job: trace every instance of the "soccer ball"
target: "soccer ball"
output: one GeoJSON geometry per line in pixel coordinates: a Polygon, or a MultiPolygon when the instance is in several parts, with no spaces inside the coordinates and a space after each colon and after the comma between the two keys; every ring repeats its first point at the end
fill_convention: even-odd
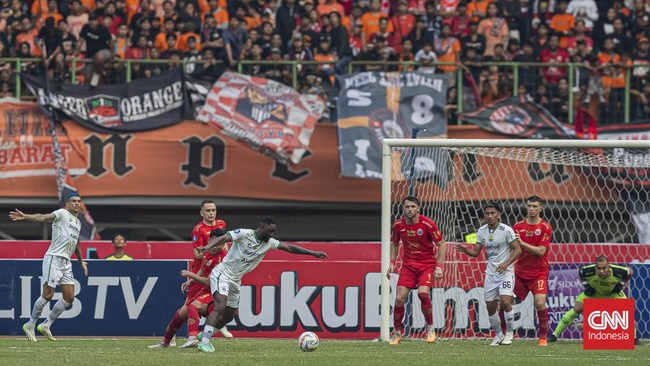
{"type": "Polygon", "coordinates": [[[298,339],[300,349],[305,352],[311,352],[317,349],[319,345],[319,339],[317,335],[312,332],[308,331],[301,334],[298,339]]]}

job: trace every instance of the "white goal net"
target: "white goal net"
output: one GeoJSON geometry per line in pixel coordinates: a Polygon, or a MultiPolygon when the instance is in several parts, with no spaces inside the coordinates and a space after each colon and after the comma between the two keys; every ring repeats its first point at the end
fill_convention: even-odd
{"type": "MultiPolygon", "coordinates": [[[[401,199],[410,194],[417,196],[421,203],[420,213],[434,220],[448,243],[471,242],[475,231],[481,226],[481,206],[488,201],[496,201],[503,209],[501,221],[511,226],[526,217],[526,197],[538,195],[546,202],[542,216],[554,229],[549,255],[550,269],[547,305],[551,332],[563,314],[571,308],[582,288],[578,275],[579,266],[593,262],[598,255],[607,255],[611,263],[633,267],[635,275],[626,290],[629,296],[635,298],[638,336],[650,339],[649,311],[650,233],[650,141],[500,140],[384,139],[382,206],[382,273],[386,272],[389,262],[390,233],[392,222],[401,216],[401,199]]],[[[433,322],[439,336],[463,338],[487,337],[491,335],[483,294],[484,257],[472,258],[458,252],[449,244],[443,279],[437,282],[432,290],[433,322]]],[[[531,294],[514,306],[516,331],[519,337],[536,337],[537,322],[531,294]]],[[[408,338],[424,338],[425,323],[416,292],[412,291],[407,303],[404,328],[408,338]]],[[[382,291],[382,339],[386,341],[393,324],[392,309],[397,275],[384,280],[382,291]]],[[[582,338],[581,317],[562,334],[564,338],[582,338]]],[[[400,258],[395,262],[399,271],[400,258]]]]}

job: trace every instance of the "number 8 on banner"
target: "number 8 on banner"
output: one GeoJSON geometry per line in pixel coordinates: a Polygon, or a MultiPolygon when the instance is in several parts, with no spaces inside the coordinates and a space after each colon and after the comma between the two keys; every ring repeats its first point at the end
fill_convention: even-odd
{"type": "Polygon", "coordinates": [[[432,96],[424,94],[420,94],[415,96],[412,100],[411,105],[413,112],[411,115],[411,121],[415,124],[419,126],[430,124],[433,120],[434,116],[433,110],[434,104],[434,99],[432,96]]]}

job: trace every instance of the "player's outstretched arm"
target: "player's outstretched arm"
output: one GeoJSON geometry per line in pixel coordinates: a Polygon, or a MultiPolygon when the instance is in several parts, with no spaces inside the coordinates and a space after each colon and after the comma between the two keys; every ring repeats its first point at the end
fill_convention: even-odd
{"type": "Polygon", "coordinates": [[[53,222],[56,218],[54,214],[51,213],[47,214],[26,214],[17,209],[14,211],[10,211],[9,216],[12,221],[20,221],[24,220],[36,222],[53,222]]]}
{"type": "Polygon", "coordinates": [[[302,247],[296,245],[280,243],[278,249],[291,253],[296,254],[309,255],[313,256],[317,258],[329,258],[325,252],[316,251],[312,251],[302,247]]]}
{"type": "Polygon", "coordinates": [[[454,245],[454,248],[458,251],[462,253],[464,253],[472,257],[476,257],[480,254],[482,247],[481,245],[477,244],[472,244],[471,243],[469,247],[462,244],[458,243],[454,245]]]}

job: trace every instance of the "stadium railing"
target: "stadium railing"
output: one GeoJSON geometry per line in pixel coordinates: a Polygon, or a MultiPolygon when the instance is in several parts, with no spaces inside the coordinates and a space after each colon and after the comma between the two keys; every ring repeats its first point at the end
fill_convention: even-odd
{"type": "MultiPolygon", "coordinates": [[[[483,62],[472,70],[463,65],[450,63],[434,63],[435,66],[455,66],[450,86],[456,89],[455,103],[459,112],[470,112],[493,100],[509,96],[519,96],[522,84],[535,101],[545,106],[562,121],[570,124],[574,123],[575,110],[581,105],[596,111],[599,116],[599,123],[627,123],[650,118],[650,95],[644,98],[643,85],[638,79],[632,84],[633,77],[637,79],[635,70],[644,66],[633,65],[612,67],[612,70],[624,70],[624,87],[605,91],[603,100],[596,94],[596,103],[582,103],[587,92],[589,79],[595,76],[580,63],[533,63],[511,62],[483,62]],[[566,83],[568,87],[562,91],[558,81],[544,81],[543,68],[564,69],[566,83]],[[472,96],[476,94],[480,95],[482,103],[474,103],[472,96]],[[473,75],[473,88],[467,75],[473,75]],[[490,83],[497,84],[496,88],[490,90],[490,83]],[[496,65],[497,71],[490,68],[496,65]]],[[[277,60],[279,61],[262,61],[242,60],[233,68],[239,72],[245,72],[253,66],[272,67],[283,67],[288,69],[290,77],[286,82],[298,90],[306,73],[318,70],[324,65],[335,66],[330,62],[277,60]]],[[[388,71],[415,69],[420,65],[416,62],[386,61],[351,61],[347,66],[347,72],[352,73],[369,70],[388,71]]],[[[119,80],[129,82],[138,76],[133,72],[137,65],[170,64],[170,60],[158,60],[114,59],[111,64],[120,66],[118,72],[125,72],[119,80]]],[[[8,63],[14,66],[11,68],[14,86],[13,94],[19,99],[25,95],[19,74],[25,64],[39,62],[38,58],[0,58],[0,64],[8,63]]],[[[70,70],[70,82],[77,83],[77,75],[81,72],[76,65],[94,62],[87,59],[72,59],[70,70]]],[[[184,59],[178,64],[185,69],[190,65],[204,61],[184,59]]],[[[610,71],[606,68],[602,78],[612,78],[612,73],[618,72],[619,82],[621,77],[620,71],[610,71]]],[[[331,98],[336,95],[334,91],[326,95],[331,98]]],[[[7,81],[0,79],[0,83],[7,81]]]]}

